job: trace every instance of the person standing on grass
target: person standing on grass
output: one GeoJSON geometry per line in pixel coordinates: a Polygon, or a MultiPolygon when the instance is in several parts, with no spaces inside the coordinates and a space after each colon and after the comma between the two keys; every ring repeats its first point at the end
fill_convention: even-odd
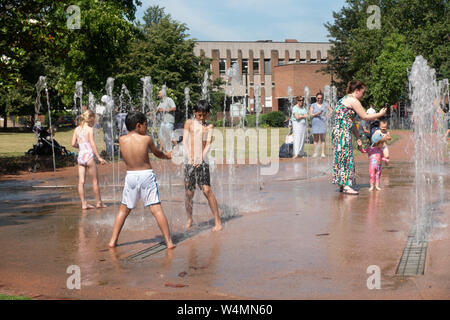
{"type": "Polygon", "coordinates": [[[304,106],[304,101],[303,97],[299,96],[296,99],[296,104],[292,110],[292,115],[291,119],[292,123],[294,139],[293,152],[293,159],[306,156],[304,149],[305,138],[306,132],[308,113],[304,106]]]}
{"type": "Polygon", "coordinates": [[[158,92],[158,96],[161,100],[157,108],[156,112],[162,114],[162,118],[159,135],[160,139],[160,151],[166,151],[172,150],[173,130],[174,130],[175,116],[176,106],[172,98],[167,96],[166,88],[164,85],[162,89],[158,92]]]}
{"type": "Polygon", "coordinates": [[[310,115],[312,118],[312,132],[314,140],[314,152],[313,157],[318,157],[318,144],[320,139],[321,147],[321,157],[324,158],[325,156],[325,137],[328,130],[327,125],[328,127],[328,114],[334,110],[328,105],[328,103],[323,101],[323,93],[317,93],[316,96],[317,101],[310,106],[310,115]]]}

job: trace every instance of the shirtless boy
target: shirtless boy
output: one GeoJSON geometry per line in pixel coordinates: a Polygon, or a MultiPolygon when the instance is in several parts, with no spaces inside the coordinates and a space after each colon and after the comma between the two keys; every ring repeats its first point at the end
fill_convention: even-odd
{"type": "Polygon", "coordinates": [[[185,124],[184,130],[183,143],[187,157],[187,162],[184,167],[185,183],[185,203],[187,215],[187,229],[191,228],[193,221],[192,217],[193,201],[196,185],[202,190],[207,199],[215,220],[215,225],[212,231],[218,231],[222,229],[222,225],[220,219],[217,201],[211,188],[210,179],[209,165],[205,162],[205,158],[209,150],[212,139],[212,135],[214,126],[206,124],[206,119],[210,110],[210,104],[205,100],[200,100],[194,107],[194,119],[188,119],[185,124]]]}
{"type": "Polygon", "coordinates": [[[149,160],[148,149],[157,157],[163,159],[171,159],[171,153],[163,153],[157,149],[151,137],[146,135],[147,123],[145,115],[140,112],[133,111],[128,113],[125,122],[127,129],[129,133],[119,138],[120,149],[127,168],[127,174],[125,178],[125,184],[122,197],[122,201],[114,223],[113,234],[109,244],[110,249],[115,247],[121,230],[125,221],[131,210],[135,208],[139,198],[143,201],[145,207],[149,206],[151,212],[155,218],[165,240],[168,250],[175,247],[171,240],[169,226],[161,205],[156,177],[149,160]]]}

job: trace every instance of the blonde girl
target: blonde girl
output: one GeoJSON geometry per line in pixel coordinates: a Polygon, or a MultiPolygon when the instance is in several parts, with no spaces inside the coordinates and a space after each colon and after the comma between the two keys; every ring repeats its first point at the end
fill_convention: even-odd
{"type": "Polygon", "coordinates": [[[94,154],[102,165],[107,163],[99,154],[94,140],[93,129],[95,121],[95,113],[91,110],[86,110],[81,116],[81,123],[75,130],[72,140],[72,146],[79,149],[78,159],[77,157],[79,176],[78,191],[81,201],[83,210],[95,208],[93,206],[88,204],[85,198],[85,192],[84,188],[86,173],[86,169],[92,178],[93,189],[95,194],[97,203],[96,208],[102,208],[106,207],[102,202],[98,185],[98,175],[96,163],[94,158],[94,154]]]}

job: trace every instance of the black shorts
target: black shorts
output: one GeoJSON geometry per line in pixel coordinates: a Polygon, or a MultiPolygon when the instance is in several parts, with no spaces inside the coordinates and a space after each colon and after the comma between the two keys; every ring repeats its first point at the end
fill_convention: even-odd
{"type": "Polygon", "coordinates": [[[196,187],[196,183],[201,190],[203,185],[210,186],[210,175],[209,166],[207,163],[203,162],[201,165],[195,168],[192,164],[186,164],[184,168],[185,184],[185,189],[187,190],[194,191],[196,187]]]}

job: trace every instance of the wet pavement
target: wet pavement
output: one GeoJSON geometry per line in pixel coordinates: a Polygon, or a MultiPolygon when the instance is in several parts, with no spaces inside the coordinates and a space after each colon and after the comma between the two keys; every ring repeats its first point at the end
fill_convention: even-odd
{"type": "Polygon", "coordinates": [[[158,250],[162,238],[152,216],[141,206],[131,213],[119,239],[119,245],[114,251],[107,248],[121,192],[119,178],[115,191],[107,168],[102,168],[102,194],[109,206],[105,209],[81,212],[76,191],[76,172],[72,167],[54,174],[34,175],[34,180],[18,176],[0,181],[0,292],[25,295],[43,299],[309,299],[450,299],[450,259],[449,196],[450,176],[447,168],[440,176],[432,203],[434,224],[429,240],[424,276],[411,277],[396,276],[396,270],[414,221],[412,214],[413,196],[413,170],[409,161],[394,159],[393,164],[383,169],[381,192],[368,192],[367,158],[359,157],[357,164],[357,182],[360,189],[360,196],[343,195],[330,181],[330,159],[303,159],[295,161],[281,161],[278,175],[257,177],[257,166],[241,165],[233,168],[218,166],[212,175],[212,185],[220,206],[221,215],[225,222],[222,232],[212,232],[212,217],[204,197],[198,189],[194,201],[194,218],[197,224],[191,232],[185,232],[184,188],[176,167],[161,162],[155,163],[161,188],[162,205],[168,217],[177,247],[173,250],[158,250]],[[81,290],[68,290],[66,283],[70,275],[66,271],[70,265],[79,265],[81,272],[81,290]],[[372,274],[367,272],[368,266],[378,266],[381,271],[381,289],[368,290],[367,281],[372,274]]]}

